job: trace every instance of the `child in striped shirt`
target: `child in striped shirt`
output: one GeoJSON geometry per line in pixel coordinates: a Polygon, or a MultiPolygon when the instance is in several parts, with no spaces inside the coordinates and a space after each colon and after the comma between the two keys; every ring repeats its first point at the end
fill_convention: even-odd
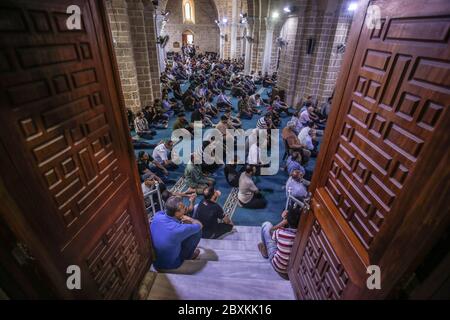
{"type": "Polygon", "coordinates": [[[268,258],[275,270],[282,275],[286,276],[291,252],[297,231],[300,215],[300,209],[297,207],[291,207],[286,211],[284,211],[282,215],[283,219],[275,228],[270,222],[265,222],[262,226],[262,242],[257,245],[263,257],[268,258]]]}

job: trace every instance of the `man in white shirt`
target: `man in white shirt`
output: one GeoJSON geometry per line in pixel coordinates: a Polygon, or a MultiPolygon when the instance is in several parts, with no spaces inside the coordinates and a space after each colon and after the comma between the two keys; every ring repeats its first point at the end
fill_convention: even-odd
{"type": "Polygon", "coordinates": [[[163,142],[156,147],[153,151],[152,155],[153,159],[162,165],[167,169],[176,169],[178,166],[169,159],[169,153],[171,150],[173,146],[173,141],[169,140],[163,142]]]}
{"type": "Polygon", "coordinates": [[[311,117],[310,119],[309,113],[314,111],[314,108],[312,107],[308,107],[308,108],[302,111],[300,115],[300,120],[303,126],[306,126],[310,121],[311,123],[311,117]]]}
{"type": "Polygon", "coordinates": [[[313,136],[315,136],[315,130],[307,126],[307,127],[302,128],[302,129],[298,135],[298,138],[301,144],[303,144],[307,149],[311,151],[314,150],[315,147],[313,143],[313,136]]]}
{"type": "Polygon", "coordinates": [[[247,163],[251,165],[255,165],[256,166],[260,164],[260,158],[261,150],[259,146],[259,143],[252,143],[254,144],[250,145],[249,152],[247,159],[247,163]]]}
{"type": "Polygon", "coordinates": [[[259,191],[259,190],[252,180],[252,176],[254,175],[254,169],[251,165],[247,165],[244,172],[240,176],[239,181],[239,185],[238,200],[240,205],[246,208],[253,209],[261,209],[266,207],[267,202],[263,195],[259,191]]]}

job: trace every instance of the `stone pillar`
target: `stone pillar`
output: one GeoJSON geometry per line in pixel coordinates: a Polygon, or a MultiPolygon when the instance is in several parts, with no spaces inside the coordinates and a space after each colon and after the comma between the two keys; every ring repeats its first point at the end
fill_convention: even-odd
{"type": "Polygon", "coordinates": [[[227,58],[225,56],[225,38],[226,26],[227,24],[221,21],[222,22],[217,23],[220,32],[219,45],[219,55],[221,59],[227,58]]]}
{"type": "Polygon", "coordinates": [[[251,22],[247,20],[245,24],[246,32],[245,39],[246,43],[245,48],[244,69],[245,74],[250,74],[251,68],[252,40],[253,26],[251,22]]]}
{"type": "Polygon", "coordinates": [[[142,0],[128,0],[128,12],[133,49],[136,69],[136,73],[139,89],[139,94],[142,108],[143,107],[151,104],[153,100],[152,80],[150,72],[150,56],[149,45],[147,42],[145,31],[144,6],[142,0]]]}
{"type": "Polygon", "coordinates": [[[230,43],[230,58],[232,59],[236,58],[237,48],[237,34],[238,34],[237,30],[239,22],[238,4],[238,0],[232,0],[231,21],[230,43]]]}
{"type": "Polygon", "coordinates": [[[273,37],[275,25],[277,21],[271,17],[267,17],[265,18],[266,26],[266,33],[264,51],[263,61],[262,65],[262,69],[263,75],[265,72],[269,72],[270,68],[271,59],[272,55],[272,51],[273,37]]]}
{"type": "Polygon", "coordinates": [[[128,6],[126,0],[112,0],[106,2],[106,7],[110,23],[117,64],[118,66],[125,107],[130,109],[135,112],[141,109],[141,103],[134,55],[132,38],[128,13],[128,6]]]}
{"type": "Polygon", "coordinates": [[[157,50],[158,50],[157,46],[159,46],[156,41],[156,31],[155,10],[153,5],[150,1],[146,2],[144,9],[144,28],[147,44],[148,57],[149,61],[150,72],[151,86],[153,94],[153,99],[161,97],[160,73],[159,60],[157,50]]]}
{"type": "MultiPolygon", "coordinates": [[[[159,13],[154,13],[156,14],[155,18],[156,24],[156,35],[157,37],[161,37],[164,33],[164,29],[167,22],[167,21],[166,17],[159,13]]],[[[159,65],[160,71],[165,70],[165,65],[166,53],[165,48],[164,48],[159,44],[157,44],[158,50],[157,49],[158,55],[159,65]]]]}

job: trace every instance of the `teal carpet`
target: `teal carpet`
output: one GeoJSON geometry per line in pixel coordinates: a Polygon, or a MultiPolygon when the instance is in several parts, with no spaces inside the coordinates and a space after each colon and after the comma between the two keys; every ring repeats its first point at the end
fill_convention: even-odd
{"type": "MultiPolygon", "coordinates": [[[[268,203],[266,209],[247,209],[237,206],[236,210],[232,216],[232,220],[235,225],[256,226],[260,226],[263,222],[268,221],[274,224],[278,223],[281,219],[280,215],[284,209],[286,201],[285,184],[288,177],[287,173],[282,169],[286,163],[281,159],[284,153],[284,146],[281,137],[281,129],[284,128],[290,117],[283,117],[280,129],[279,141],[280,169],[276,175],[258,177],[256,183],[259,189],[263,191],[268,203]]],[[[218,202],[223,206],[232,188],[228,184],[224,176],[223,168],[219,168],[212,177],[216,179],[216,188],[222,192],[222,194],[218,202]]],[[[175,117],[169,120],[169,128],[164,130],[158,130],[154,138],[148,142],[156,143],[162,139],[170,137],[175,117]]],[[[243,129],[255,128],[259,116],[257,115],[250,120],[241,119],[243,129]]],[[[185,165],[181,165],[177,170],[170,171],[169,179],[178,180],[183,174],[185,165]]],[[[315,158],[312,158],[305,169],[311,172],[315,165],[315,158]]],[[[262,98],[267,99],[267,89],[260,89],[262,98]]],[[[230,98],[236,111],[238,98],[230,98]]],[[[186,90],[189,84],[185,83],[182,87],[182,91],[186,90]]],[[[217,118],[213,119],[213,123],[219,122],[220,114],[217,118]]],[[[186,118],[190,121],[190,112],[186,112],[186,118]]],[[[151,154],[152,150],[145,150],[151,154]]],[[[197,204],[201,197],[197,197],[197,204]]]]}

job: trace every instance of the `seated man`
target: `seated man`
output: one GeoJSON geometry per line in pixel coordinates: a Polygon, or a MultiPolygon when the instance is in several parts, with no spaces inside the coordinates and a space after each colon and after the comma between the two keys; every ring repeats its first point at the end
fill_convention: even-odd
{"type": "Polygon", "coordinates": [[[164,168],[169,169],[175,169],[179,167],[174,163],[174,162],[169,159],[169,154],[173,146],[173,141],[169,140],[165,140],[167,141],[162,141],[153,151],[152,155],[155,161],[156,161],[161,164],[164,168]]]}
{"type": "Polygon", "coordinates": [[[289,106],[285,103],[283,102],[279,96],[276,96],[272,104],[272,110],[273,110],[280,114],[283,112],[290,116],[291,114],[289,111],[289,106]]]}
{"type": "Polygon", "coordinates": [[[229,107],[233,108],[232,102],[229,100],[230,99],[226,96],[225,91],[224,89],[218,97],[216,103],[217,108],[222,111],[228,108],[229,107]]]}
{"type": "Polygon", "coordinates": [[[144,115],[147,120],[148,123],[150,128],[161,129],[166,129],[168,126],[168,122],[169,118],[168,116],[164,114],[163,110],[155,105],[150,105],[152,106],[146,106],[144,109],[144,115]]]}
{"type": "Polygon", "coordinates": [[[148,121],[145,118],[143,112],[138,112],[136,117],[134,121],[134,125],[136,132],[136,133],[140,138],[147,139],[152,139],[154,135],[156,132],[153,131],[149,129],[148,121]]]}
{"type": "Polygon", "coordinates": [[[184,113],[179,113],[181,114],[178,114],[177,118],[174,123],[173,126],[173,130],[184,129],[188,130],[189,132],[193,134],[193,128],[190,123],[186,120],[185,115],[184,113]]]}
{"type": "Polygon", "coordinates": [[[238,200],[240,205],[246,208],[253,209],[260,209],[265,208],[267,204],[266,200],[254,183],[251,177],[255,174],[255,170],[251,165],[247,165],[244,172],[240,176],[239,181],[239,185],[238,200]]]}
{"type": "Polygon", "coordinates": [[[240,128],[242,124],[240,119],[239,118],[232,115],[231,109],[227,109],[224,113],[224,117],[225,115],[228,119],[228,124],[230,128],[240,128]]]}
{"type": "Polygon", "coordinates": [[[201,122],[203,127],[208,126],[212,126],[214,125],[212,122],[210,117],[206,115],[206,111],[204,107],[200,106],[200,107],[192,112],[191,117],[191,122],[192,126],[195,122],[201,122]]]}
{"type": "Polygon", "coordinates": [[[238,160],[236,156],[234,160],[235,161],[225,164],[224,169],[224,175],[228,184],[231,186],[236,188],[239,187],[239,180],[240,176],[245,169],[245,166],[242,166],[238,167],[238,160]]]}
{"type": "Polygon", "coordinates": [[[213,102],[214,98],[212,96],[210,97],[204,101],[204,107],[208,116],[215,117],[217,116],[219,112],[217,108],[214,105],[213,107],[213,102]]]}
{"type": "Polygon", "coordinates": [[[290,176],[294,170],[299,170],[304,173],[305,173],[305,169],[304,168],[301,164],[302,163],[302,159],[300,153],[296,151],[294,151],[288,158],[286,162],[286,170],[290,176]]]}
{"type": "Polygon", "coordinates": [[[223,209],[218,203],[217,205],[217,200],[221,194],[219,190],[214,190],[214,187],[211,186],[204,189],[203,194],[204,198],[199,204],[197,208],[195,213],[195,217],[202,223],[203,227],[202,234],[202,238],[209,239],[216,239],[224,234],[229,232],[233,229],[233,225],[230,218],[224,215],[223,209]],[[224,222],[218,222],[218,220],[222,220],[224,222]]]}
{"type": "Polygon", "coordinates": [[[304,199],[308,196],[308,192],[307,187],[309,185],[309,181],[304,180],[303,178],[304,174],[299,170],[293,170],[286,184],[286,194],[287,198],[290,195],[295,198],[301,201],[304,199]]]}
{"type": "Polygon", "coordinates": [[[160,179],[166,183],[171,182],[164,177],[169,174],[166,168],[156,161],[145,151],[140,151],[138,154],[138,159],[137,163],[138,167],[138,171],[142,181],[146,180],[148,178],[154,174],[156,174],[160,179]]]}
{"type": "Polygon", "coordinates": [[[269,259],[273,267],[278,273],[284,277],[287,277],[288,266],[291,252],[294,242],[300,217],[300,211],[299,207],[293,206],[287,212],[283,214],[287,222],[283,224],[280,224],[275,227],[269,222],[263,223],[262,227],[261,238],[262,242],[257,245],[263,257],[269,259]]]}
{"type": "Polygon", "coordinates": [[[150,226],[153,246],[156,254],[156,258],[154,265],[157,270],[175,269],[181,266],[184,260],[196,259],[201,252],[196,248],[201,238],[202,232],[202,223],[186,215],[187,209],[183,202],[181,197],[172,196],[165,203],[165,212],[161,211],[155,214],[150,226]]]}
{"type": "Polygon", "coordinates": [[[316,134],[316,130],[310,127],[311,126],[307,126],[303,128],[302,129],[298,136],[298,138],[301,144],[305,145],[306,149],[310,151],[312,157],[316,157],[317,155],[317,150],[318,142],[316,134]]]}
{"type": "Polygon", "coordinates": [[[312,113],[314,109],[312,106],[310,106],[301,111],[300,115],[300,119],[302,127],[309,125],[307,124],[313,121],[311,119],[310,117],[310,113],[312,113]]]}
{"type": "Polygon", "coordinates": [[[261,107],[265,105],[262,101],[260,94],[254,94],[249,97],[248,103],[251,108],[256,108],[254,109],[261,107]]]}
{"type": "Polygon", "coordinates": [[[193,96],[192,92],[189,88],[183,95],[183,104],[186,111],[193,111],[195,108],[196,101],[194,97],[193,96]]]}
{"type": "Polygon", "coordinates": [[[300,111],[295,111],[292,116],[290,121],[293,121],[295,124],[294,130],[296,134],[300,133],[300,131],[303,127],[302,124],[300,120],[300,111]]]}
{"type": "Polygon", "coordinates": [[[293,121],[289,121],[286,126],[282,131],[282,138],[285,142],[291,151],[296,151],[301,153],[302,158],[303,162],[302,164],[306,164],[308,161],[310,157],[311,153],[306,149],[304,145],[300,143],[296,134],[295,133],[295,124],[293,121]]]}
{"type": "Polygon", "coordinates": [[[184,173],[185,181],[188,187],[189,187],[188,192],[195,192],[198,194],[202,194],[204,189],[208,186],[215,184],[215,180],[206,176],[202,171],[201,164],[194,164],[194,154],[191,154],[191,158],[186,167],[184,173]]]}
{"type": "Polygon", "coordinates": [[[230,125],[229,119],[226,115],[222,115],[221,118],[220,122],[215,126],[217,130],[219,130],[223,137],[225,139],[228,133],[227,130],[230,129],[235,129],[234,127],[230,125]]]}

